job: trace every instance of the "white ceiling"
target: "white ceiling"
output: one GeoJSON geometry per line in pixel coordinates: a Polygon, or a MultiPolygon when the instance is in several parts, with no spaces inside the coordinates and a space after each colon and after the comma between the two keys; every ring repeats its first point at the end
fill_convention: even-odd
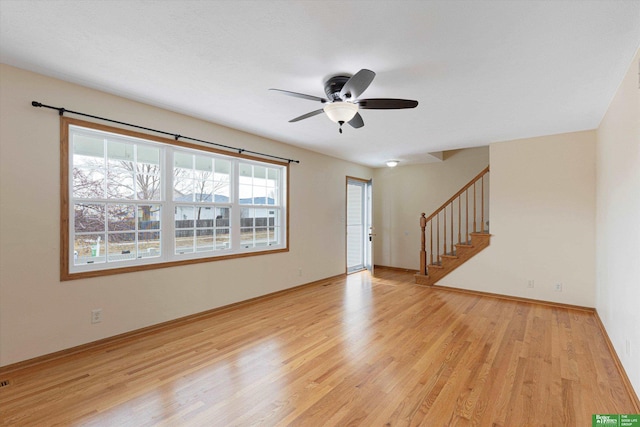
{"type": "MultiPolygon", "coordinates": [[[[429,152],[484,145],[490,142],[597,128],[640,43],[640,1],[292,1],[60,0],[54,1],[0,0],[0,62],[48,75],[369,166],[381,167],[388,158],[400,159],[404,164],[430,161],[429,152]],[[347,126],[341,136],[336,125],[322,114],[293,124],[287,120],[322,107],[317,103],[270,92],[272,87],[324,97],[323,81],[336,73],[354,73],[366,67],[378,73],[363,98],[392,97],[419,100],[419,106],[412,110],[362,110],[365,127],[357,130],[347,126]]],[[[40,99],[44,103],[58,106],[55,99],[40,99]]],[[[188,135],[188,130],[166,129],[188,135]]],[[[72,110],[74,105],[59,105],[72,110]]]]}

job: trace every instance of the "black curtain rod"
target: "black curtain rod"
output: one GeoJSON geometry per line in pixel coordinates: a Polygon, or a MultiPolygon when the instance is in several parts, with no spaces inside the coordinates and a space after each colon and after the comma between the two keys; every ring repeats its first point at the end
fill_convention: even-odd
{"type": "Polygon", "coordinates": [[[32,107],[42,107],[57,110],[60,116],[64,115],[64,113],[68,113],[92,118],[118,124],[145,130],[174,137],[176,141],[181,138],[184,139],[204,143],[229,150],[238,152],[238,154],[246,153],[280,160],[290,163],[300,163],[300,161],[267,154],[243,149],[208,141],[189,137],[177,134],[145,127],[111,119],[74,111],[63,108],[46,105],[36,101],[32,101],[32,107]]]}

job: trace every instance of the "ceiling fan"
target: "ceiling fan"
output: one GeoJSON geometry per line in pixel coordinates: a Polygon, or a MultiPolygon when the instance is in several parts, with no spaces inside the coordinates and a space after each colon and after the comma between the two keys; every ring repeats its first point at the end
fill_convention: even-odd
{"type": "Polygon", "coordinates": [[[357,99],[369,86],[376,75],[372,70],[362,69],[352,76],[337,75],[330,78],[325,82],[324,87],[326,98],[273,88],[268,90],[277,91],[286,95],[320,102],[326,106],[289,120],[290,123],[295,122],[324,113],[333,121],[339,124],[339,132],[342,133],[342,124],[347,123],[354,128],[360,128],[364,126],[364,122],[358,111],[360,109],[397,109],[414,108],[418,105],[418,101],[401,99],[383,98],[357,99]]]}

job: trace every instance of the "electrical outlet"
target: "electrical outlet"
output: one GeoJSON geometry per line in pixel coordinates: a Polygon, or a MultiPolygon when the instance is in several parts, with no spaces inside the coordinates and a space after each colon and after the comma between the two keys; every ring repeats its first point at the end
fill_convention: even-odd
{"type": "Polygon", "coordinates": [[[534,288],[534,280],[528,280],[527,287],[530,288],[534,288]]]}
{"type": "Polygon", "coordinates": [[[95,309],[91,311],[91,323],[94,324],[102,322],[102,309],[95,309]]]}
{"type": "Polygon", "coordinates": [[[554,287],[554,290],[557,292],[562,292],[563,288],[563,284],[561,283],[556,283],[554,287]]]}

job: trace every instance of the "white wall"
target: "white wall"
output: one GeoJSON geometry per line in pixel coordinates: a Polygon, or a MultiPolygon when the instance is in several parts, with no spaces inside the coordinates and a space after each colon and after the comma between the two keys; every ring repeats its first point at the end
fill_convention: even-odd
{"type": "Polygon", "coordinates": [[[489,164],[489,147],[480,147],[471,149],[457,150],[445,153],[443,162],[375,169],[373,186],[374,196],[374,225],[377,235],[374,248],[375,264],[379,265],[419,270],[420,232],[419,216],[423,211],[428,215],[438,208],[489,164]]]}
{"type": "Polygon", "coordinates": [[[470,289],[501,294],[590,307],[595,307],[595,153],[596,131],[586,131],[490,144],[491,187],[490,192],[490,221],[492,238],[490,246],[440,281],[439,285],[470,289]],[[556,292],[553,288],[556,283],[563,283],[563,292],[556,292]],[[534,288],[527,288],[528,280],[534,280],[534,288]]]}
{"type": "Polygon", "coordinates": [[[597,294],[596,307],[619,357],[637,393],[640,394],[640,89],[638,83],[638,74],[640,66],[640,50],[636,55],[598,130],[597,153],[597,294]],[[627,340],[631,349],[627,353],[627,340]]]}
{"type": "Polygon", "coordinates": [[[289,146],[284,144],[11,67],[0,64],[0,367],[12,363],[287,288],[345,272],[345,179],[346,175],[368,179],[372,177],[371,169],[289,146]],[[300,160],[301,164],[291,166],[290,187],[290,252],[66,282],[59,282],[59,118],[56,111],[31,107],[32,100],[48,104],[248,149],[300,160]],[[100,324],[90,325],[90,310],[102,307],[104,319],[100,324]]]}

